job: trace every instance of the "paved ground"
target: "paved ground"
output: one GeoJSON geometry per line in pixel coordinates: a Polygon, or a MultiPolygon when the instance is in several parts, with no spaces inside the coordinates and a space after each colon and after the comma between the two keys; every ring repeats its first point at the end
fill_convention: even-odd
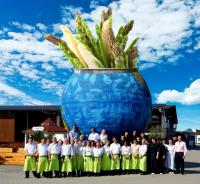
{"type": "Polygon", "coordinates": [[[39,184],[37,183],[44,184],[55,184],[53,183],[66,184],[71,183],[75,184],[79,183],[84,184],[103,184],[107,183],[112,184],[147,184],[159,183],[166,184],[164,183],[171,184],[175,183],[180,184],[189,184],[187,183],[195,184],[199,183],[200,179],[200,150],[191,150],[193,151],[189,151],[186,160],[186,171],[185,175],[174,175],[170,174],[160,175],[147,175],[143,176],[139,175],[114,176],[89,177],[73,178],[56,178],[50,179],[42,178],[38,179],[31,177],[29,179],[25,179],[24,177],[24,173],[22,171],[22,167],[18,166],[8,166],[0,165],[0,184],[19,184],[28,183],[35,184],[33,183],[39,184]]]}

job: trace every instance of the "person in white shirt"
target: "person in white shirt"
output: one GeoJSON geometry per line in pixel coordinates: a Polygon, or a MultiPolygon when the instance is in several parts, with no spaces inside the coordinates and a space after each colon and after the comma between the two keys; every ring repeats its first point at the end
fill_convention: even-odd
{"type": "Polygon", "coordinates": [[[105,145],[107,140],[108,140],[108,135],[106,134],[106,130],[104,129],[103,128],[100,135],[100,139],[103,144],[104,145],[105,145]]]}
{"type": "Polygon", "coordinates": [[[86,175],[90,176],[92,174],[93,170],[93,147],[92,149],[91,144],[89,140],[86,142],[86,146],[84,150],[84,171],[86,174],[86,175]]]}
{"type": "Polygon", "coordinates": [[[89,135],[88,140],[91,141],[95,141],[95,143],[99,141],[100,139],[100,137],[98,133],[94,131],[96,130],[93,128],[91,128],[91,133],[89,135]]]}
{"type": "Polygon", "coordinates": [[[119,143],[117,141],[116,137],[113,137],[113,142],[110,146],[111,162],[111,170],[113,173],[114,174],[119,174],[120,166],[120,161],[121,147],[119,143]]]}
{"type": "Polygon", "coordinates": [[[59,177],[59,171],[60,167],[59,169],[60,163],[58,162],[60,162],[61,146],[62,145],[57,144],[57,140],[56,137],[53,137],[52,142],[48,147],[48,154],[50,159],[49,168],[49,176],[52,177],[52,173],[54,170],[55,174],[55,177],[59,177]]]}
{"type": "Polygon", "coordinates": [[[121,162],[122,174],[129,174],[130,166],[130,161],[131,149],[129,145],[128,147],[127,141],[124,141],[124,144],[121,149],[122,160],[121,162]]]}
{"type": "Polygon", "coordinates": [[[78,139],[80,135],[80,134],[76,126],[74,125],[73,124],[71,131],[70,129],[69,135],[70,141],[74,139],[78,139]]]}
{"type": "Polygon", "coordinates": [[[47,177],[48,167],[49,166],[48,161],[48,145],[46,143],[44,138],[42,138],[40,143],[39,143],[37,147],[37,150],[39,157],[37,170],[38,176],[38,178],[40,178],[40,174],[43,173],[43,176],[46,177],[47,177]]]}
{"type": "Polygon", "coordinates": [[[37,148],[35,143],[34,145],[32,138],[29,138],[28,142],[25,146],[24,150],[26,154],[24,165],[25,178],[29,178],[29,171],[32,171],[35,178],[36,176],[37,178],[36,167],[36,159],[35,155],[37,151],[37,148]]]}
{"type": "Polygon", "coordinates": [[[136,174],[139,169],[139,150],[140,146],[135,138],[134,140],[133,138],[133,143],[131,145],[131,169],[132,169],[134,174],[136,174]]]}
{"type": "Polygon", "coordinates": [[[96,145],[97,146],[93,148],[93,158],[94,156],[93,165],[93,172],[97,175],[101,174],[100,173],[101,165],[101,161],[103,153],[103,148],[101,147],[99,142],[97,142],[96,145]]]}
{"type": "Polygon", "coordinates": [[[175,161],[176,169],[176,173],[180,173],[181,171],[181,174],[184,174],[184,160],[186,156],[187,150],[186,144],[183,140],[182,142],[182,137],[180,136],[178,136],[178,140],[175,144],[174,153],[175,151],[175,161]]]}
{"type": "Polygon", "coordinates": [[[139,149],[139,169],[141,173],[141,174],[145,174],[147,171],[147,147],[146,140],[144,139],[141,140],[142,144],[139,149]]]}
{"type": "Polygon", "coordinates": [[[79,161],[80,147],[78,143],[78,139],[74,139],[73,150],[74,148],[74,154],[72,159],[73,165],[73,172],[74,172],[76,176],[78,176],[80,169],[81,166],[80,165],[79,161]]]}
{"type": "Polygon", "coordinates": [[[81,140],[79,140],[78,143],[79,147],[79,151],[77,156],[78,158],[77,157],[78,163],[78,164],[77,168],[79,173],[77,174],[80,176],[82,176],[82,173],[84,169],[84,160],[83,156],[85,147],[81,140]]]}
{"type": "Polygon", "coordinates": [[[63,142],[63,144],[61,150],[61,156],[65,158],[64,159],[62,165],[61,171],[62,171],[64,177],[71,175],[72,171],[72,158],[74,154],[73,149],[71,144],[69,144],[69,141],[66,137],[63,142]]]}
{"type": "Polygon", "coordinates": [[[175,148],[175,144],[174,146],[172,139],[169,139],[168,143],[170,144],[166,145],[167,149],[166,163],[166,167],[170,174],[173,174],[174,172],[175,167],[173,166],[175,166],[174,161],[175,148]]]}
{"type": "Polygon", "coordinates": [[[111,167],[110,151],[110,141],[107,140],[106,143],[106,145],[104,145],[103,150],[103,155],[101,165],[101,169],[104,175],[108,175],[110,171],[111,167]]]}

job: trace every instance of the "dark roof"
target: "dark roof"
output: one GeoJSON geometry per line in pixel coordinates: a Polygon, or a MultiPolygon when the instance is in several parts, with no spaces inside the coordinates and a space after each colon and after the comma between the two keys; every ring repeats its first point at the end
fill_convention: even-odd
{"type": "Polygon", "coordinates": [[[60,106],[58,105],[44,105],[34,106],[28,105],[30,106],[0,106],[0,110],[7,110],[22,111],[34,111],[43,110],[56,111],[60,111],[60,106]]]}
{"type": "Polygon", "coordinates": [[[171,105],[161,104],[152,104],[153,109],[168,109],[176,107],[175,105],[171,105]]]}

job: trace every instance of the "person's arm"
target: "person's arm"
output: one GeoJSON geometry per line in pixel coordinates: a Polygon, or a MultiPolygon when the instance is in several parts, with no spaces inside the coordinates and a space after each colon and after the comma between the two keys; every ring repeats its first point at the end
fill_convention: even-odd
{"type": "Polygon", "coordinates": [[[187,147],[185,142],[183,142],[184,144],[184,154],[183,159],[185,159],[187,151],[187,147]]]}
{"type": "Polygon", "coordinates": [[[28,155],[29,155],[27,147],[27,145],[26,143],[24,150],[27,156],[28,155]]]}

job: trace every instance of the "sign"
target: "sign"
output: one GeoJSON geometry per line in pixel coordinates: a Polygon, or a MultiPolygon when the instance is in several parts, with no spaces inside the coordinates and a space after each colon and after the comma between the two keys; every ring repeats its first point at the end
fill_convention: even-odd
{"type": "Polygon", "coordinates": [[[32,130],[35,131],[44,131],[44,127],[40,126],[35,126],[37,127],[32,127],[32,130]]]}

